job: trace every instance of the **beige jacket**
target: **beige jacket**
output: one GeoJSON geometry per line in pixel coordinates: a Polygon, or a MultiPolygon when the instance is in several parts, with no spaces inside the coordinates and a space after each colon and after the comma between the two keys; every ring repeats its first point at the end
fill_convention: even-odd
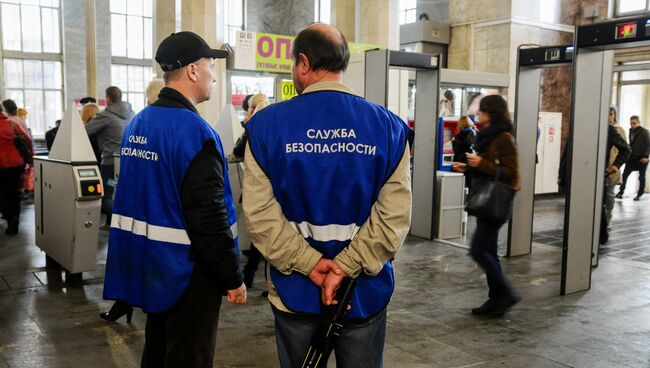
{"type": "MultiPolygon", "coordinates": [[[[611,186],[620,185],[622,184],[622,179],[621,169],[617,172],[607,176],[607,185],[611,186]]],[[[610,154],[610,159],[607,167],[610,167],[614,162],[618,154],[618,148],[614,147],[611,147],[610,154]]],[[[629,144],[625,130],[617,123],[614,126],[621,137],[629,144]]]]}
{"type": "MultiPolygon", "coordinates": [[[[281,207],[274,196],[270,181],[258,164],[247,145],[245,156],[245,168],[243,188],[243,202],[244,216],[251,240],[256,247],[269,263],[279,271],[286,274],[297,272],[308,276],[323,254],[312,248],[306,240],[289,222],[284,215],[281,207]]],[[[384,264],[394,257],[409,232],[411,215],[411,203],[410,150],[408,146],[397,169],[381,189],[376,203],[372,206],[370,216],[348,246],[334,259],[341,269],[355,279],[362,271],[369,275],[375,275],[380,272],[384,264]]],[[[328,90],[354,94],[353,90],[341,83],[326,82],[309,86],[303,93],[328,90]]],[[[279,297],[269,278],[269,300],[277,309],[288,312],[279,297]]]]}

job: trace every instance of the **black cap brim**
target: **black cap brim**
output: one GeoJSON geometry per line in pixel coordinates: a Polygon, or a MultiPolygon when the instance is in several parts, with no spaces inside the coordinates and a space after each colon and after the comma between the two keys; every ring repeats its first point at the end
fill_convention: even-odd
{"type": "Polygon", "coordinates": [[[228,57],[229,55],[228,51],[224,50],[216,49],[208,49],[205,54],[207,54],[204,56],[209,58],[216,59],[223,59],[228,57]]]}

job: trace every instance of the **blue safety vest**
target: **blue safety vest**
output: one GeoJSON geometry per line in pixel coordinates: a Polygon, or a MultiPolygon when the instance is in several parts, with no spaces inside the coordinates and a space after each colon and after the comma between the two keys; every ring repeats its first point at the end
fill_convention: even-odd
{"type": "MultiPolygon", "coordinates": [[[[104,298],[124,301],[130,305],[142,307],[145,312],[152,313],[164,311],[172,307],[179,299],[187,288],[193,269],[193,262],[189,259],[190,243],[185,224],[180,196],[182,183],[191,161],[208,140],[212,140],[222,158],[222,162],[226,163],[220,139],[212,127],[196,113],[186,109],[155,106],[149,106],[136,115],[126,129],[122,140],[120,160],[120,177],[115,194],[108,249],[104,289],[104,298]]],[[[224,165],[225,202],[233,236],[237,245],[236,214],[226,164],[224,165]]]]}
{"type": "MultiPolygon", "coordinates": [[[[360,97],[337,91],[321,91],[300,95],[288,101],[269,106],[255,115],[247,124],[250,148],[255,159],[270,180],[275,197],[287,219],[295,229],[303,235],[311,246],[323,254],[325,258],[332,259],[346,247],[368,218],[382,187],[396,169],[412,136],[412,131],[400,118],[383,107],[371,103],[360,97]]],[[[358,278],[352,301],[351,318],[367,318],[383,310],[390,300],[394,287],[393,266],[390,260],[375,277],[362,273],[358,278]]],[[[284,274],[271,268],[271,277],[279,296],[286,307],[295,312],[321,314],[321,290],[305,276],[299,273],[284,274]]]]}

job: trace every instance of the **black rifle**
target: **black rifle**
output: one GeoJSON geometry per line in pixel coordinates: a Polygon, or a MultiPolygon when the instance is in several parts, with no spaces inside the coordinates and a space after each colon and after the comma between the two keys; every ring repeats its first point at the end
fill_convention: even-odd
{"type": "Polygon", "coordinates": [[[338,303],[334,305],[326,306],[322,305],[323,319],[312,339],[301,368],[318,368],[325,367],[333,349],[334,341],[342,332],[346,312],[356,283],[353,279],[346,277],[342,281],[337,291],[335,299],[338,303]]]}

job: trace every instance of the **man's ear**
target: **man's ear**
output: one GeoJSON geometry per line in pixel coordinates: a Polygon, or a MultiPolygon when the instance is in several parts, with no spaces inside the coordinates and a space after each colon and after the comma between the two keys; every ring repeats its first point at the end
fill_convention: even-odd
{"type": "Polygon", "coordinates": [[[303,74],[304,74],[308,73],[311,69],[311,64],[309,60],[305,54],[301,53],[299,53],[297,67],[299,71],[303,74]]]}
{"type": "Polygon", "coordinates": [[[198,72],[198,65],[191,63],[186,67],[186,72],[189,79],[194,82],[197,82],[199,77],[198,72]]]}

